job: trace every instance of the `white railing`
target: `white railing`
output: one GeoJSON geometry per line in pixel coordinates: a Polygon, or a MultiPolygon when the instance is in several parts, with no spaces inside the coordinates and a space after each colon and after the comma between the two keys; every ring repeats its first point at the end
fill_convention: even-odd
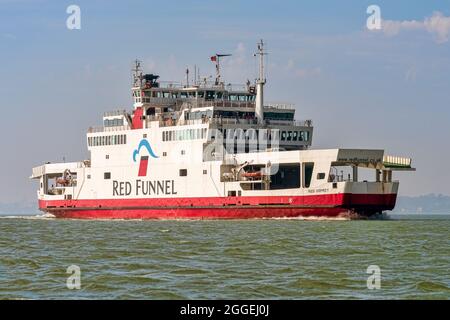
{"type": "Polygon", "coordinates": [[[387,155],[383,157],[383,162],[387,164],[402,166],[409,167],[411,166],[412,159],[410,158],[394,156],[389,156],[387,155]]]}
{"type": "Polygon", "coordinates": [[[91,127],[88,129],[88,133],[92,133],[107,132],[113,132],[130,130],[131,128],[131,127],[127,125],[125,126],[120,126],[102,127],[91,127]]]}
{"type": "Polygon", "coordinates": [[[282,110],[295,110],[295,104],[287,103],[267,103],[266,102],[265,107],[270,108],[282,110]]]}
{"type": "Polygon", "coordinates": [[[103,116],[105,117],[109,117],[125,115],[127,114],[127,111],[125,110],[116,110],[112,111],[109,111],[104,113],[103,116]]]}

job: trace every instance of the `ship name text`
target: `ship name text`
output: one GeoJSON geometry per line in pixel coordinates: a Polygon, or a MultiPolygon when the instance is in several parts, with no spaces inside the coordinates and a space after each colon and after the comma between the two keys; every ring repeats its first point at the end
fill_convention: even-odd
{"type": "Polygon", "coordinates": [[[162,180],[146,181],[138,179],[134,183],[127,181],[113,181],[113,196],[129,196],[133,194],[137,196],[148,195],[176,195],[175,186],[174,180],[162,180]]]}

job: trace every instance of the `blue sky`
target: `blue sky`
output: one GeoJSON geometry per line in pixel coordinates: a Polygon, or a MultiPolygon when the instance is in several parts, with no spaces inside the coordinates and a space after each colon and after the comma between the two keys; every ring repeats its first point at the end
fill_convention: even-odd
{"type": "Polygon", "coordinates": [[[242,83],[255,77],[256,64],[252,56],[256,41],[264,37],[270,54],[268,58],[268,79],[266,100],[296,103],[298,119],[313,119],[315,126],[314,148],[343,147],[383,148],[390,154],[411,156],[418,172],[398,175],[401,180],[400,194],[407,195],[441,193],[449,195],[450,165],[450,39],[450,1],[351,1],[96,1],[0,0],[0,106],[2,111],[0,172],[0,202],[34,202],[36,185],[28,179],[32,167],[46,161],[86,159],[85,132],[87,127],[100,124],[102,112],[125,107],[131,109],[130,86],[130,66],[135,57],[143,60],[147,71],[159,74],[164,80],[182,81],[186,67],[199,66],[202,75],[212,75],[215,69],[208,57],[217,52],[232,53],[233,57],[224,62],[223,74],[227,82],[242,83]],[[379,32],[366,30],[367,6],[375,4],[381,8],[384,29],[379,32]],[[81,30],[66,29],[67,8],[71,3],[81,7],[81,30]]]}

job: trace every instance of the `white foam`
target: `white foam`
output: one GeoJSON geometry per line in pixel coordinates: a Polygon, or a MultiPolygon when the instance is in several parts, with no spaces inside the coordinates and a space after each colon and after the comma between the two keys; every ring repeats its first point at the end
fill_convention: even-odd
{"type": "Polygon", "coordinates": [[[55,218],[55,216],[51,214],[47,213],[46,214],[30,215],[3,215],[5,216],[0,215],[0,219],[17,219],[34,220],[51,219],[55,218]]]}

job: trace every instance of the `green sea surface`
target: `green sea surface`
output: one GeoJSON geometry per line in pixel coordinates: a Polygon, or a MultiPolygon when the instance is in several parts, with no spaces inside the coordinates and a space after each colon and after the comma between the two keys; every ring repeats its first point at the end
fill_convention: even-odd
{"type": "Polygon", "coordinates": [[[323,220],[282,219],[272,220],[189,221],[63,220],[38,217],[0,217],[0,299],[450,299],[450,215],[397,214],[378,220],[335,221],[323,220]],[[367,282],[371,274],[366,271],[371,264],[380,268],[380,289],[368,289],[367,282]],[[73,268],[79,268],[80,289],[68,289],[67,284],[68,277],[74,277],[73,268]]]}

